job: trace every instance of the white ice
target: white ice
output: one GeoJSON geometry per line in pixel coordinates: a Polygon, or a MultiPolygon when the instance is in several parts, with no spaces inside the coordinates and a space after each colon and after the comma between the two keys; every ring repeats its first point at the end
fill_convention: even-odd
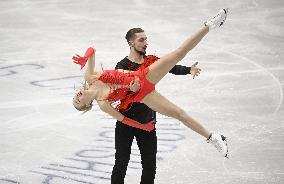
{"type": "MultiPolygon", "coordinates": [[[[97,68],[113,69],[115,64],[127,55],[129,50],[123,35],[132,27],[143,27],[148,37],[148,54],[162,55],[176,48],[188,36],[202,26],[203,22],[214,15],[221,8],[231,8],[226,22],[222,28],[212,31],[180,64],[188,66],[198,61],[203,73],[194,80],[189,76],[175,76],[170,74],[156,87],[160,92],[200,121],[209,129],[227,136],[229,143],[230,159],[223,159],[218,152],[201,137],[187,128],[176,120],[159,115],[157,124],[158,144],[156,184],[163,184],[199,184],[204,183],[249,184],[284,183],[284,110],[283,106],[284,60],[284,2],[280,0],[271,1],[265,0],[242,1],[224,0],[213,1],[159,0],[155,1],[145,0],[90,1],[54,0],[49,1],[37,0],[1,0],[0,6],[0,184],[75,184],[79,183],[102,184],[109,184],[114,158],[114,135],[115,121],[95,107],[92,111],[82,115],[72,107],[72,96],[81,83],[82,72],[71,60],[72,55],[77,53],[82,54],[86,48],[93,44],[97,48],[97,68]]],[[[139,184],[141,172],[140,156],[137,145],[133,144],[132,154],[125,180],[127,184],[139,184]]]]}

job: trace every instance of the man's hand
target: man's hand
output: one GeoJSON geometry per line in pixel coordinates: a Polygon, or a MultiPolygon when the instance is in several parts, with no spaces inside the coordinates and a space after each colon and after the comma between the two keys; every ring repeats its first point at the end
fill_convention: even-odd
{"type": "Polygon", "coordinates": [[[191,67],[190,73],[193,77],[194,80],[195,76],[198,76],[200,73],[201,69],[197,67],[198,62],[195,62],[191,67]]]}
{"type": "Polygon", "coordinates": [[[132,81],[131,82],[129,87],[131,91],[136,92],[138,89],[139,91],[140,86],[139,79],[138,77],[134,77],[136,78],[132,81]]]}

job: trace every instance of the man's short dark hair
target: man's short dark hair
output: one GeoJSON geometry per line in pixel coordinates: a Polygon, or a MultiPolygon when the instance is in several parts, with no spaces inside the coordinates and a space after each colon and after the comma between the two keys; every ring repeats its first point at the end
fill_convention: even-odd
{"type": "Polygon", "coordinates": [[[144,32],[144,30],[140,28],[133,28],[131,29],[127,32],[125,37],[128,43],[129,44],[131,40],[133,40],[135,38],[135,34],[138,33],[144,32]]]}

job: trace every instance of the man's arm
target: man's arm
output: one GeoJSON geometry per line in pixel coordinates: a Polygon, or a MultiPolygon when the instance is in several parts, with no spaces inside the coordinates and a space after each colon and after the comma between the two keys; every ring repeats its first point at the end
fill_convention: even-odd
{"type": "Polygon", "coordinates": [[[191,74],[193,77],[193,79],[200,74],[201,69],[197,67],[198,62],[196,62],[190,67],[179,65],[175,65],[170,71],[170,73],[177,75],[184,75],[191,74]]]}
{"type": "Polygon", "coordinates": [[[191,67],[184,66],[180,65],[176,65],[168,72],[176,75],[185,75],[190,74],[191,67]]]}

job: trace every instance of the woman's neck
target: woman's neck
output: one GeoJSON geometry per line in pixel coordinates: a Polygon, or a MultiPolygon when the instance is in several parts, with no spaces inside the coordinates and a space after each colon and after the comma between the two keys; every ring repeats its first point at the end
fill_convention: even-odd
{"type": "Polygon", "coordinates": [[[97,93],[98,90],[92,88],[92,86],[90,86],[90,87],[86,92],[86,96],[87,100],[91,102],[92,101],[97,98],[98,94],[97,96],[98,92],[97,93]]]}

